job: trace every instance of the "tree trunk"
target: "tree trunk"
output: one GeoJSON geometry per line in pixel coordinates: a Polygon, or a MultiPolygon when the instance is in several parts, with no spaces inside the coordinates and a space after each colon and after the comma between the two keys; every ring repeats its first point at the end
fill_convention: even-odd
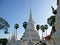
{"type": "Polygon", "coordinates": [[[17,38],[17,28],[16,30],[16,40],[17,38]]]}
{"type": "Polygon", "coordinates": [[[42,41],[43,39],[43,30],[42,32],[42,41]]]}
{"type": "Polygon", "coordinates": [[[46,31],[46,37],[47,35],[47,29],[46,31]]]}

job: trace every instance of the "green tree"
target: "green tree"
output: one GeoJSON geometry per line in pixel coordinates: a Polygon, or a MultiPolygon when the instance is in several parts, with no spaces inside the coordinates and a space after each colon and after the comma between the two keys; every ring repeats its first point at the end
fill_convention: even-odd
{"type": "Polygon", "coordinates": [[[57,16],[52,16],[47,19],[47,23],[51,26],[52,26],[52,29],[51,34],[55,33],[56,29],[55,31],[55,24],[54,26],[55,21],[55,17],[57,16]]]}
{"type": "Polygon", "coordinates": [[[16,39],[17,37],[17,30],[19,27],[20,26],[16,23],[14,26],[14,27],[16,30],[16,39]]]}
{"type": "Polygon", "coordinates": [[[6,45],[8,41],[6,38],[2,38],[4,39],[0,39],[0,43],[3,45],[6,45]]]}
{"type": "Polygon", "coordinates": [[[39,30],[40,29],[40,25],[36,25],[36,29],[39,30]]]}
{"type": "Polygon", "coordinates": [[[5,32],[3,33],[7,34],[8,33],[8,29],[10,26],[6,20],[0,17],[0,31],[2,28],[5,32]]]}
{"type": "Polygon", "coordinates": [[[44,24],[43,26],[42,24],[40,28],[42,31],[42,40],[43,38],[43,32],[45,32],[44,24]]]}
{"type": "Polygon", "coordinates": [[[8,34],[9,33],[7,27],[4,32],[4,34],[8,34]]]}
{"type": "Polygon", "coordinates": [[[47,32],[48,26],[49,25],[45,24],[44,27],[46,31],[46,35],[47,37],[47,32]]]}
{"type": "Polygon", "coordinates": [[[24,29],[28,28],[27,27],[27,22],[24,22],[23,25],[24,29]]]}
{"type": "Polygon", "coordinates": [[[20,26],[16,23],[14,26],[15,29],[18,29],[19,27],[20,26]]]}
{"type": "Polygon", "coordinates": [[[55,26],[52,26],[51,35],[56,32],[55,26]]]}
{"type": "Polygon", "coordinates": [[[52,16],[47,19],[47,23],[51,26],[53,26],[55,22],[55,17],[57,16],[52,16]]]}
{"type": "Polygon", "coordinates": [[[55,10],[53,6],[51,6],[52,10],[52,11],[53,14],[57,14],[57,10],[55,10]]]}

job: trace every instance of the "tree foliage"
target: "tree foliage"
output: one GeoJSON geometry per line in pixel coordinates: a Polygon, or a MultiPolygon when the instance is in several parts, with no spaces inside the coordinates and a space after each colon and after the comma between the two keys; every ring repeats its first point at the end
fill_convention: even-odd
{"type": "Polygon", "coordinates": [[[57,14],[57,10],[55,10],[53,6],[51,6],[52,10],[52,11],[53,14],[57,14]]]}
{"type": "Polygon", "coordinates": [[[52,26],[51,35],[56,32],[55,26],[52,26]]]}
{"type": "Polygon", "coordinates": [[[0,43],[3,45],[6,45],[8,41],[6,38],[2,38],[4,39],[0,39],[0,43]]]}
{"type": "Polygon", "coordinates": [[[55,17],[57,16],[52,16],[47,19],[47,23],[51,26],[52,26],[51,34],[55,33],[56,31],[55,26],[54,22],[55,24],[55,17]]]}
{"type": "Polygon", "coordinates": [[[6,20],[0,17],[0,29],[6,30],[5,31],[5,35],[7,31],[8,33],[8,29],[10,26],[6,20]]]}
{"type": "Polygon", "coordinates": [[[27,27],[27,22],[24,22],[23,25],[24,29],[28,28],[27,27]]]}
{"type": "Polygon", "coordinates": [[[44,33],[45,29],[44,24],[43,26],[42,24],[40,28],[44,33]]]}
{"type": "Polygon", "coordinates": [[[46,23],[44,26],[45,30],[49,29],[48,28],[48,25],[46,23]]]}
{"type": "Polygon", "coordinates": [[[16,23],[14,26],[15,29],[19,28],[19,25],[16,23]]]}
{"type": "Polygon", "coordinates": [[[54,24],[55,20],[55,17],[57,16],[52,16],[47,19],[47,23],[51,26],[54,24]]]}
{"type": "Polygon", "coordinates": [[[45,25],[41,25],[40,28],[43,32],[48,29],[48,25],[46,23],[45,25]]]}
{"type": "Polygon", "coordinates": [[[40,25],[36,25],[36,29],[39,30],[40,29],[40,25]]]}

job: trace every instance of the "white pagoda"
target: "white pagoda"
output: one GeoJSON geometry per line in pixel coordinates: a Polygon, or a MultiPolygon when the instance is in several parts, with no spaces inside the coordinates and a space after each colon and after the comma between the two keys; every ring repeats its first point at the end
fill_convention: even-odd
{"type": "Polygon", "coordinates": [[[33,45],[39,42],[40,40],[40,38],[38,34],[34,20],[33,20],[31,8],[30,7],[30,12],[29,21],[28,19],[27,27],[25,31],[23,36],[22,37],[23,45],[29,45],[29,43],[30,41],[33,45]]]}
{"type": "Polygon", "coordinates": [[[39,43],[40,42],[40,38],[38,34],[38,30],[37,32],[35,21],[33,20],[31,8],[30,9],[30,14],[29,19],[27,23],[27,28],[26,28],[24,33],[21,39],[22,40],[16,40],[16,35],[14,30],[14,33],[12,37],[11,40],[8,41],[7,45],[34,45],[39,43]]]}

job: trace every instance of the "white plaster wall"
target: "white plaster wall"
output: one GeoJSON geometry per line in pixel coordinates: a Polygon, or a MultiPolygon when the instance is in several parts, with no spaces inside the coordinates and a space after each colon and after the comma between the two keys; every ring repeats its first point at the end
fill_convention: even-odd
{"type": "Polygon", "coordinates": [[[56,31],[52,36],[55,41],[56,45],[60,45],[60,0],[59,1],[59,6],[57,7],[57,11],[56,18],[55,27],[56,31]]]}

